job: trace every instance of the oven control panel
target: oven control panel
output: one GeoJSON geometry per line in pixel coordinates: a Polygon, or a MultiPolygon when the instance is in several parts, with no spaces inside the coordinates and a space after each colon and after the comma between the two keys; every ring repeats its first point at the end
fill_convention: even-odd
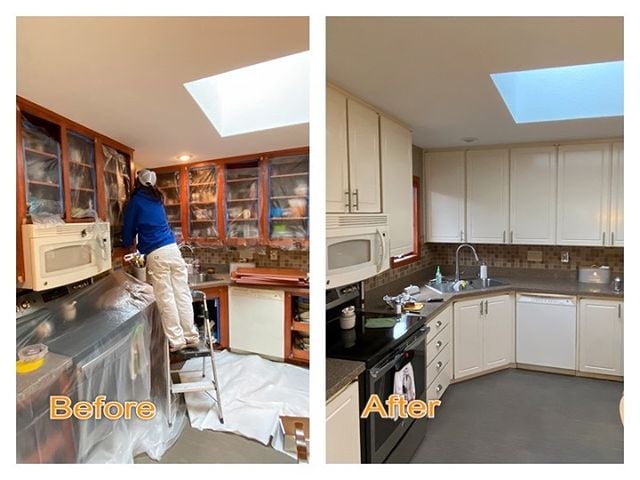
{"type": "Polygon", "coordinates": [[[68,295],[86,287],[92,284],[92,278],[88,279],[65,286],[55,288],[42,292],[28,291],[16,297],[16,318],[20,318],[26,315],[31,314],[44,307],[46,303],[68,295]]]}

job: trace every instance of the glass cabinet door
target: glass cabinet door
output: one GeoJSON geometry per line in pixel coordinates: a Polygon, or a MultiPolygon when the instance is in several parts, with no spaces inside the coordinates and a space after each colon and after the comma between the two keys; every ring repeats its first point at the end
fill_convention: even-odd
{"type": "Polygon", "coordinates": [[[23,114],[21,118],[24,161],[25,188],[27,207],[27,212],[33,218],[38,215],[49,215],[64,216],[64,205],[62,183],[60,136],[60,130],[58,126],[37,118],[23,114]]]}
{"type": "Polygon", "coordinates": [[[259,169],[257,162],[253,164],[225,165],[226,234],[228,239],[259,239],[259,169]]]}
{"type": "Polygon", "coordinates": [[[110,225],[112,248],[122,247],[122,230],[125,206],[131,195],[131,177],[130,160],[128,155],[120,152],[109,146],[103,145],[105,195],[107,210],[107,215],[110,225]]]}
{"type": "Polygon", "coordinates": [[[269,164],[269,193],[270,197],[269,226],[270,240],[281,240],[286,239],[303,240],[308,238],[308,201],[309,167],[308,155],[298,155],[285,157],[273,158],[269,164]]]}
{"type": "Polygon", "coordinates": [[[208,166],[204,167],[196,167],[189,170],[188,194],[189,204],[189,234],[190,238],[209,240],[218,238],[217,217],[217,187],[216,183],[217,171],[217,166],[208,166]]]}
{"type": "Polygon", "coordinates": [[[183,237],[182,233],[181,216],[181,188],[180,171],[175,171],[171,172],[156,172],[157,178],[157,187],[163,193],[164,199],[164,204],[168,223],[175,236],[178,243],[182,241],[183,237]]]}
{"type": "Polygon", "coordinates": [[[95,218],[96,202],[96,193],[95,160],[94,141],[72,131],[68,131],[67,135],[69,162],[69,172],[71,207],[71,217],[75,219],[84,218],[95,218]]]}

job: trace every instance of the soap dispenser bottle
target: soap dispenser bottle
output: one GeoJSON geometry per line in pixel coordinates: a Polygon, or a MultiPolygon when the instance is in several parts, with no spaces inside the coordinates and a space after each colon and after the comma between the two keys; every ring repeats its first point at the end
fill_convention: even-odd
{"type": "Polygon", "coordinates": [[[436,268],[435,278],[436,284],[441,284],[442,282],[442,276],[439,265],[436,268]]]}

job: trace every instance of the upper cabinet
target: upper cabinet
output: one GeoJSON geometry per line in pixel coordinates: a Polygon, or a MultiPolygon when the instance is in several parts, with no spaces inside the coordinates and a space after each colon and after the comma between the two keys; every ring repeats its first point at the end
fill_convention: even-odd
{"type": "Polygon", "coordinates": [[[465,154],[462,150],[452,152],[433,152],[425,154],[424,168],[426,213],[427,217],[426,228],[426,238],[428,242],[442,242],[457,243],[465,240],[465,154]]]}
{"type": "Polygon", "coordinates": [[[577,245],[604,246],[608,244],[610,189],[611,144],[593,144],[561,146],[558,151],[558,166],[557,245],[577,245]]]}
{"type": "Polygon", "coordinates": [[[181,237],[196,240],[219,240],[218,194],[218,167],[213,165],[188,168],[185,201],[181,202],[186,210],[186,222],[181,222],[182,228],[181,237]]]}
{"type": "Polygon", "coordinates": [[[110,146],[106,145],[102,145],[104,172],[104,180],[105,202],[107,213],[107,219],[110,223],[111,243],[112,247],[122,247],[122,241],[121,237],[124,219],[124,213],[126,205],[131,196],[132,188],[132,174],[131,159],[128,154],[110,146]]]}
{"type": "Polygon", "coordinates": [[[95,144],[94,140],[71,130],[66,130],[66,145],[69,161],[69,181],[70,187],[67,191],[69,200],[66,204],[71,206],[70,217],[78,220],[82,219],[95,218],[97,210],[97,190],[95,144]]]}
{"type": "Polygon", "coordinates": [[[615,246],[624,246],[624,147],[622,143],[613,143],[612,162],[611,204],[610,217],[610,245],[615,246]]]}
{"type": "Polygon", "coordinates": [[[326,148],[327,160],[327,190],[326,199],[327,213],[381,213],[381,186],[379,117],[376,111],[361,103],[350,98],[331,88],[327,88],[327,144],[326,148]]]}
{"type": "Polygon", "coordinates": [[[380,120],[381,153],[383,192],[383,212],[388,214],[390,237],[390,256],[397,256],[412,252],[413,246],[413,235],[412,182],[412,143],[410,130],[396,122],[381,115],[380,120]]]}
{"type": "Polygon", "coordinates": [[[556,231],[556,184],[557,162],[556,146],[546,147],[515,148],[511,150],[510,201],[510,227],[509,242],[514,244],[551,245],[555,243],[556,231]]]}
{"type": "Polygon", "coordinates": [[[309,159],[307,154],[301,155],[283,156],[270,159],[268,166],[268,194],[269,198],[268,231],[269,241],[274,242],[292,240],[305,241],[309,234],[308,194],[309,184],[309,159]]]}
{"type": "Polygon", "coordinates": [[[507,243],[507,237],[509,226],[509,150],[480,150],[467,152],[467,219],[466,223],[467,241],[477,243],[507,243]]]}
{"type": "Polygon", "coordinates": [[[260,238],[260,202],[259,161],[245,163],[232,163],[225,165],[225,182],[224,186],[225,196],[225,237],[230,241],[238,240],[242,243],[252,243],[260,238]]]}
{"type": "Polygon", "coordinates": [[[180,193],[182,172],[180,168],[175,170],[157,172],[157,187],[162,193],[168,223],[178,242],[182,241],[182,205],[180,193]]]}

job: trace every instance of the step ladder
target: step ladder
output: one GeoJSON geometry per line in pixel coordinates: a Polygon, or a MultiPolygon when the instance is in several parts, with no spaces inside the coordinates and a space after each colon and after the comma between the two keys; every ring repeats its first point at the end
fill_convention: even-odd
{"type": "Polygon", "coordinates": [[[197,346],[191,346],[175,352],[170,351],[169,340],[165,337],[166,359],[166,398],[168,407],[168,422],[171,427],[174,420],[172,402],[172,395],[189,392],[205,392],[214,400],[220,422],[224,423],[222,411],[220,391],[214,357],[214,344],[215,340],[212,335],[206,296],[204,292],[199,290],[191,290],[193,301],[203,301],[204,331],[203,339],[197,346]],[[202,370],[172,370],[170,365],[184,362],[194,358],[202,358],[202,370]],[[173,383],[172,373],[195,373],[200,372],[203,380],[198,381],[173,383]],[[212,378],[206,380],[206,360],[208,356],[212,369],[212,378]],[[211,393],[215,392],[215,396],[211,393]]]}

